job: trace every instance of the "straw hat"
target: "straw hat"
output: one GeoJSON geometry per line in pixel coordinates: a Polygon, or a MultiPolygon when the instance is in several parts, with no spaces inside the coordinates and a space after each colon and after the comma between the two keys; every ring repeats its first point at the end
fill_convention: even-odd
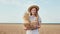
{"type": "Polygon", "coordinates": [[[29,13],[30,12],[32,8],[36,8],[38,12],[39,8],[39,6],[35,5],[31,5],[28,9],[29,13]]]}

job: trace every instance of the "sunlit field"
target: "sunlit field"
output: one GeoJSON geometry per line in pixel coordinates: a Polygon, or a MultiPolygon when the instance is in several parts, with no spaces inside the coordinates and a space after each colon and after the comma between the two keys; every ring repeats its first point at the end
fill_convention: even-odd
{"type": "MultiPolygon", "coordinates": [[[[23,28],[23,24],[0,24],[0,34],[25,34],[26,33],[24,29],[23,28]]],[[[58,24],[42,24],[40,30],[39,28],[39,33],[42,34],[60,34],[60,25],[58,24]]]]}

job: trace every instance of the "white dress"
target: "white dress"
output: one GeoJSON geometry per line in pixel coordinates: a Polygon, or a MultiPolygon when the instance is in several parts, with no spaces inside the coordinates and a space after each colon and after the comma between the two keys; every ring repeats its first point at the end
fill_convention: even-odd
{"type": "MultiPolygon", "coordinates": [[[[38,29],[34,30],[26,30],[26,34],[39,34],[39,33],[38,29]]],[[[30,21],[34,21],[36,18],[34,16],[30,16],[30,21]]],[[[39,22],[41,22],[40,16],[39,18],[39,22]]]]}

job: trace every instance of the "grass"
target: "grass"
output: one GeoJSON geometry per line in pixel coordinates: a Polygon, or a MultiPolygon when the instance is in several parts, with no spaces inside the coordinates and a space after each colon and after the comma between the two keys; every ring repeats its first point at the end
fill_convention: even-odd
{"type": "MultiPolygon", "coordinates": [[[[0,24],[0,34],[26,34],[26,32],[23,28],[23,24],[0,24]]],[[[60,25],[58,24],[42,24],[40,30],[39,28],[39,33],[42,34],[60,34],[60,25]]]]}

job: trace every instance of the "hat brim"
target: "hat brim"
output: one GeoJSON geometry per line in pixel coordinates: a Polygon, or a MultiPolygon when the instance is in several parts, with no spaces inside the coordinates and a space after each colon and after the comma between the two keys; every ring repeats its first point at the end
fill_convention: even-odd
{"type": "Polygon", "coordinates": [[[38,12],[39,8],[39,6],[35,5],[33,5],[29,7],[28,10],[30,12],[32,8],[36,8],[38,12]]]}

